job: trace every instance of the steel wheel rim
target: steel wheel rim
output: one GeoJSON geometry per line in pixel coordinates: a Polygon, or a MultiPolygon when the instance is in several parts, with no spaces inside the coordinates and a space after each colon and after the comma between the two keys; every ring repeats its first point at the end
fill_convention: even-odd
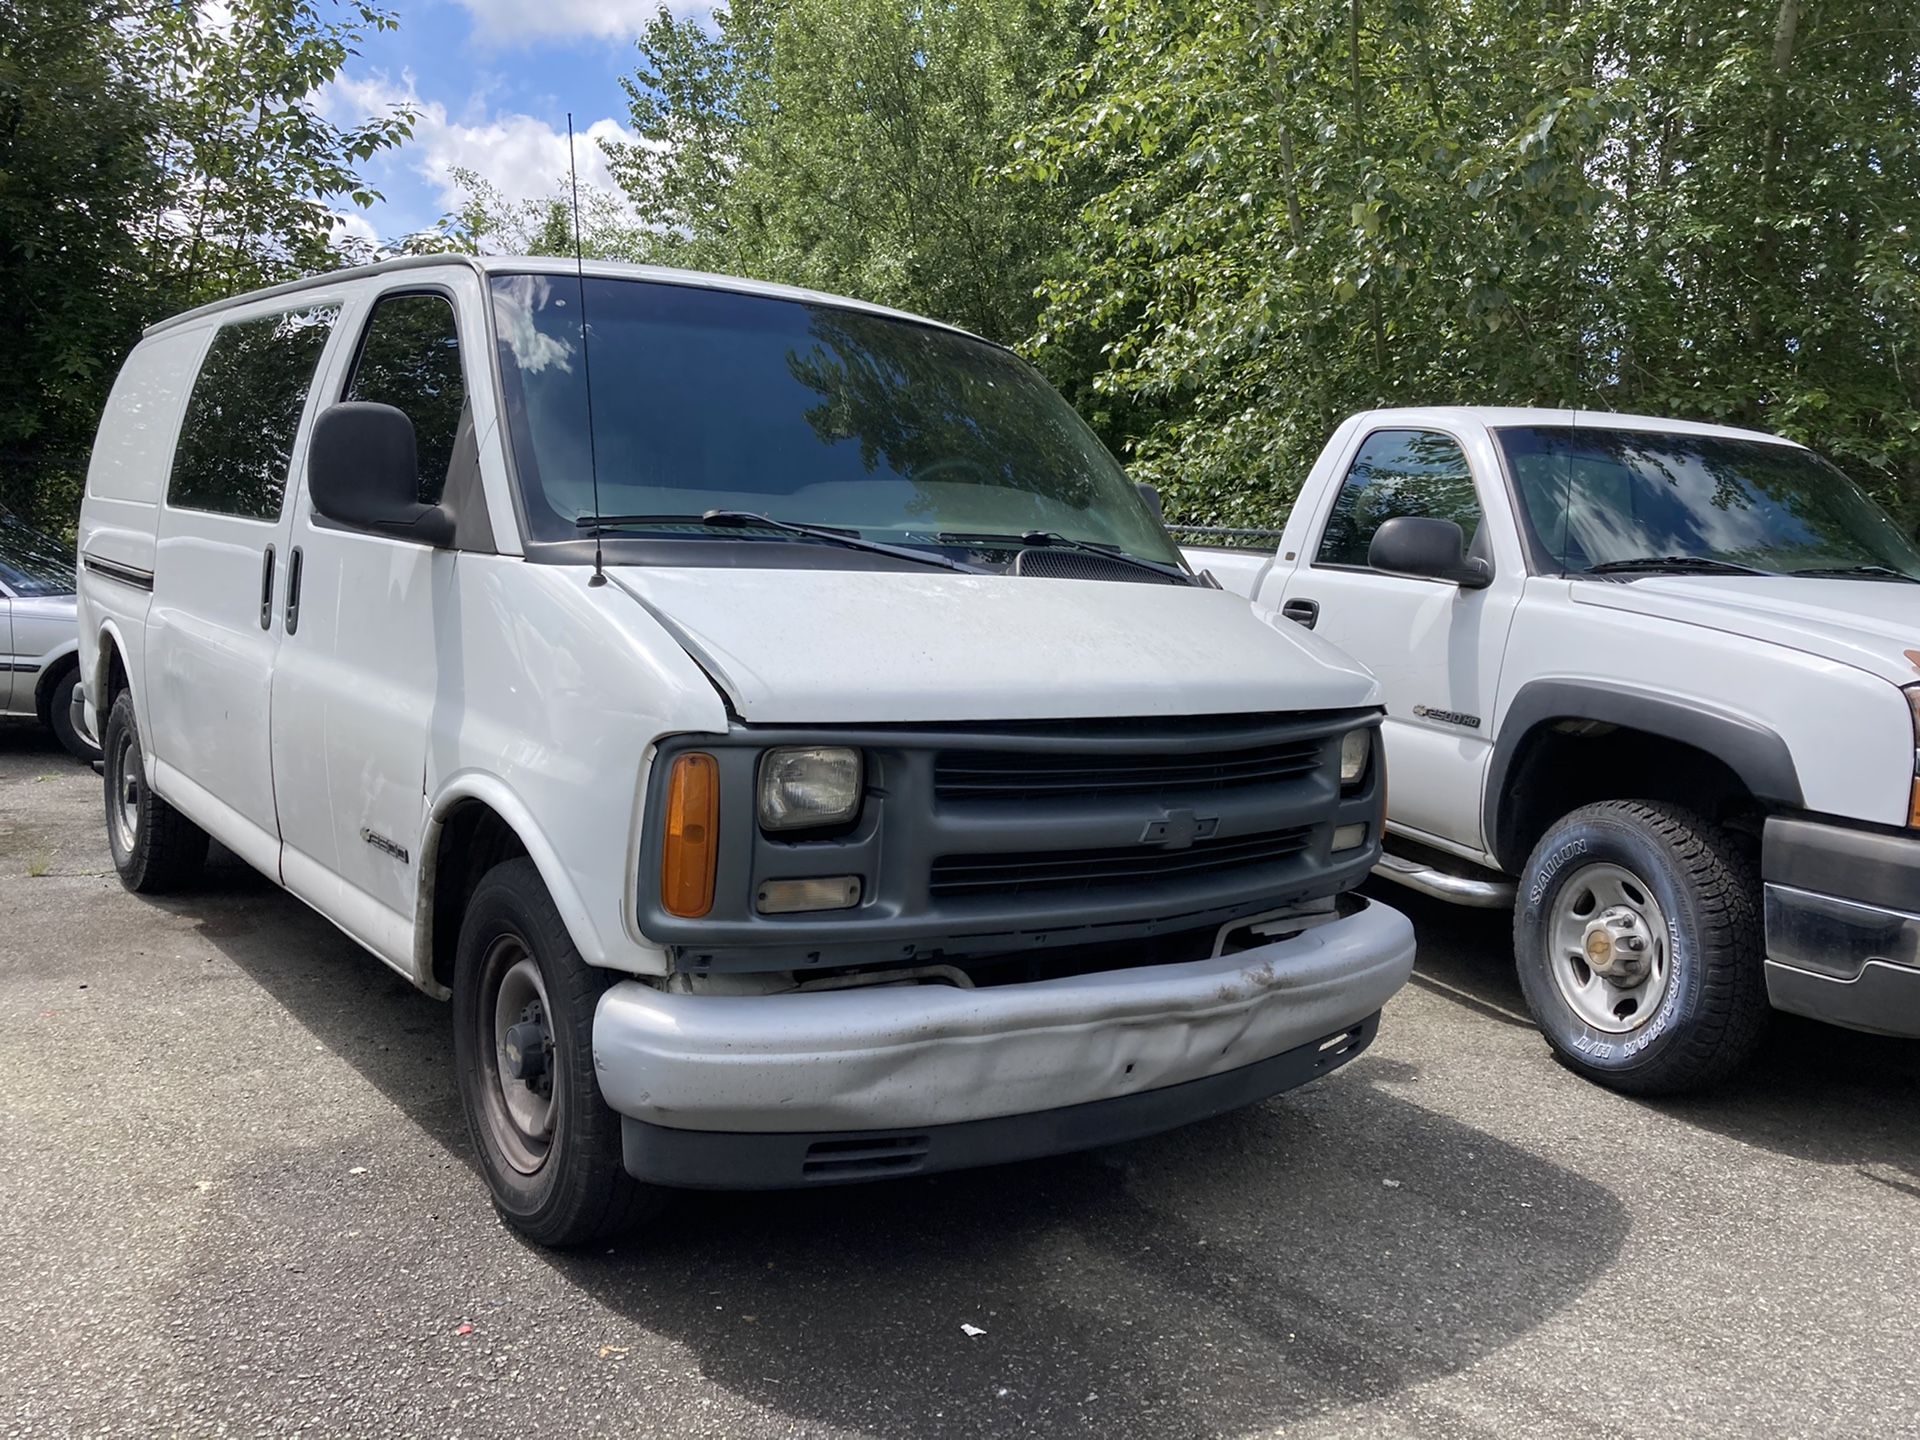
{"type": "Polygon", "coordinates": [[[488,1129],[502,1155],[515,1170],[528,1176],[541,1170],[551,1150],[560,1107],[551,1072],[555,1062],[550,1015],[544,983],[537,963],[519,936],[503,934],[490,944],[482,964],[483,985],[478,1016],[478,1048],[484,1070],[482,1094],[488,1129]],[[514,1075],[507,1032],[524,1023],[537,1024],[545,1035],[548,1055],[543,1084],[531,1083],[514,1075]]]}
{"type": "Polygon", "coordinates": [[[1624,1034],[1640,1028],[1655,1016],[1672,980],[1672,938],[1664,911],[1646,882],[1627,868],[1607,863],[1584,866],[1567,877],[1556,896],[1548,937],[1548,965],[1561,996],[1580,1022],[1605,1033],[1624,1034]]]}
{"type": "Polygon", "coordinates": [[[110,777],[109,810],[119,848],[123,854],[131,854],[136,846],[142,783],[140,766],[134,737],[129,733],[122,736],[110,777]]]}

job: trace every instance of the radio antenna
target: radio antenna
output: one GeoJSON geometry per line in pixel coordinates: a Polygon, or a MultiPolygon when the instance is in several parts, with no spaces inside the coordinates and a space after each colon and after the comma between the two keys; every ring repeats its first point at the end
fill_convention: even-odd
{"type": "Polygon", "coordinates": [[[567,112],[567,121],[578,315],[582,353],[583,382],[585,386],[591,491],[594,514],[594,569],[588,585],[595,587],[606,584],[603,565],[597,468],[589,340],[584,281],[584,269],[573,120],[572,112],[567,112]]]}

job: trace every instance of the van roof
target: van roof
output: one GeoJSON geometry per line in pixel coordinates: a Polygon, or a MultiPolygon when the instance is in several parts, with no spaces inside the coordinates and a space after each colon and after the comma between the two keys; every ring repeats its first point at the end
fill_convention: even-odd
{"type": "MultiPolygon", "coordinates": [[[[483,276],[498,274],[574,274],[576,263],[572,258],[544,256],[472,256],[455,253],[399,257],[324,273],[211,302],[158,322],[145,331],[148,336],[260,300],[295,296],[309,290],[403,271],[463,268],[483,276]]],[[[632,279],[721,290],[819,304],[895,318],[981,339],[944,322],[860,300],[797,287],[691,270],[614,261],[586,260],[580,267],[588,277],[632,279]]]]}
{"type": "Polygon", "coordinates": [[[1467,406],[1425,406],[1380,409],[1364,412],[1367,421],[1378,424],[1478,424],[1493,429],[1534,426],[1591,429],[1620,429],[1660,433],[1701,435],[1759,441],[1802,449],[1799,443],[1765,432],[1717,424],[1605,410],[1532,407],[1467,406]]]}

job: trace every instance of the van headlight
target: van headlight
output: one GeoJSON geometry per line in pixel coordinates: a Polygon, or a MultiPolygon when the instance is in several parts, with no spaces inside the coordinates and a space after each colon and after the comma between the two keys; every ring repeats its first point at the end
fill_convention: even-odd
{"type": "Polygon", "coordinates": [[[1906,687],[1905,693],[1911,708],[1914,726],[1915,752],[1915,769],[1910,792],[1908,822],[1909,828],[1920,829],[1920,685],[1906,687]]]}
{"type": "Polygon", "coordinates": [[[1350,788],[1357,785],[1364,776],[1371,753],[1373,729],[1367,728],[1347,732],[1342,738],[1340,750],[1340,780],[1343,788],[1350,788]]]}
{"type": "Polygon", "coordinates": [[[757,809],[760,826],[769,831],[815,829],[847,823],[858,815],[862,790],[863,768],[861,751],[847,747],[781,747],[767,750],[760,762],[757,809]]]}

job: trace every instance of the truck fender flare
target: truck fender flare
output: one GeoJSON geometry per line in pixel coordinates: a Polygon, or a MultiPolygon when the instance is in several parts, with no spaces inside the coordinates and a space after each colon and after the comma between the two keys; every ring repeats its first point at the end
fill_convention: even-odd
{"type": "Polygon", "coordinates": [[[584,902],[549,838],[520,797],[495,775],[468,770],[448,777],[432,800],[422,840],[416,912],[424,921],[415,925],[415,974],[432,982],[432,954],[433,876],[437,875],[439,842],[446,817],[462,801],[475,800],[491,808],[521,841],[546,886],[582,959],[593,965],[604,964],[605,954],[584,902]]]}
{"type": "Polygon", "coordinates": [[[1802,791],[1790,747],[1777,732],[1748,716],[1698,701],[1625,684],[1577,679],[1545,679],[1523,685],[1501,716],[1483,791],[1483,820],[1490,850],[1510,867],[1525,860],[1507,854],[1501,829],[1512,769],[1529,737],[1545,724],[1567,719],[1607,723],[1690,745],[1723,761],[1757,798],[1795,809],[1803,808],[1802,791]]]}

